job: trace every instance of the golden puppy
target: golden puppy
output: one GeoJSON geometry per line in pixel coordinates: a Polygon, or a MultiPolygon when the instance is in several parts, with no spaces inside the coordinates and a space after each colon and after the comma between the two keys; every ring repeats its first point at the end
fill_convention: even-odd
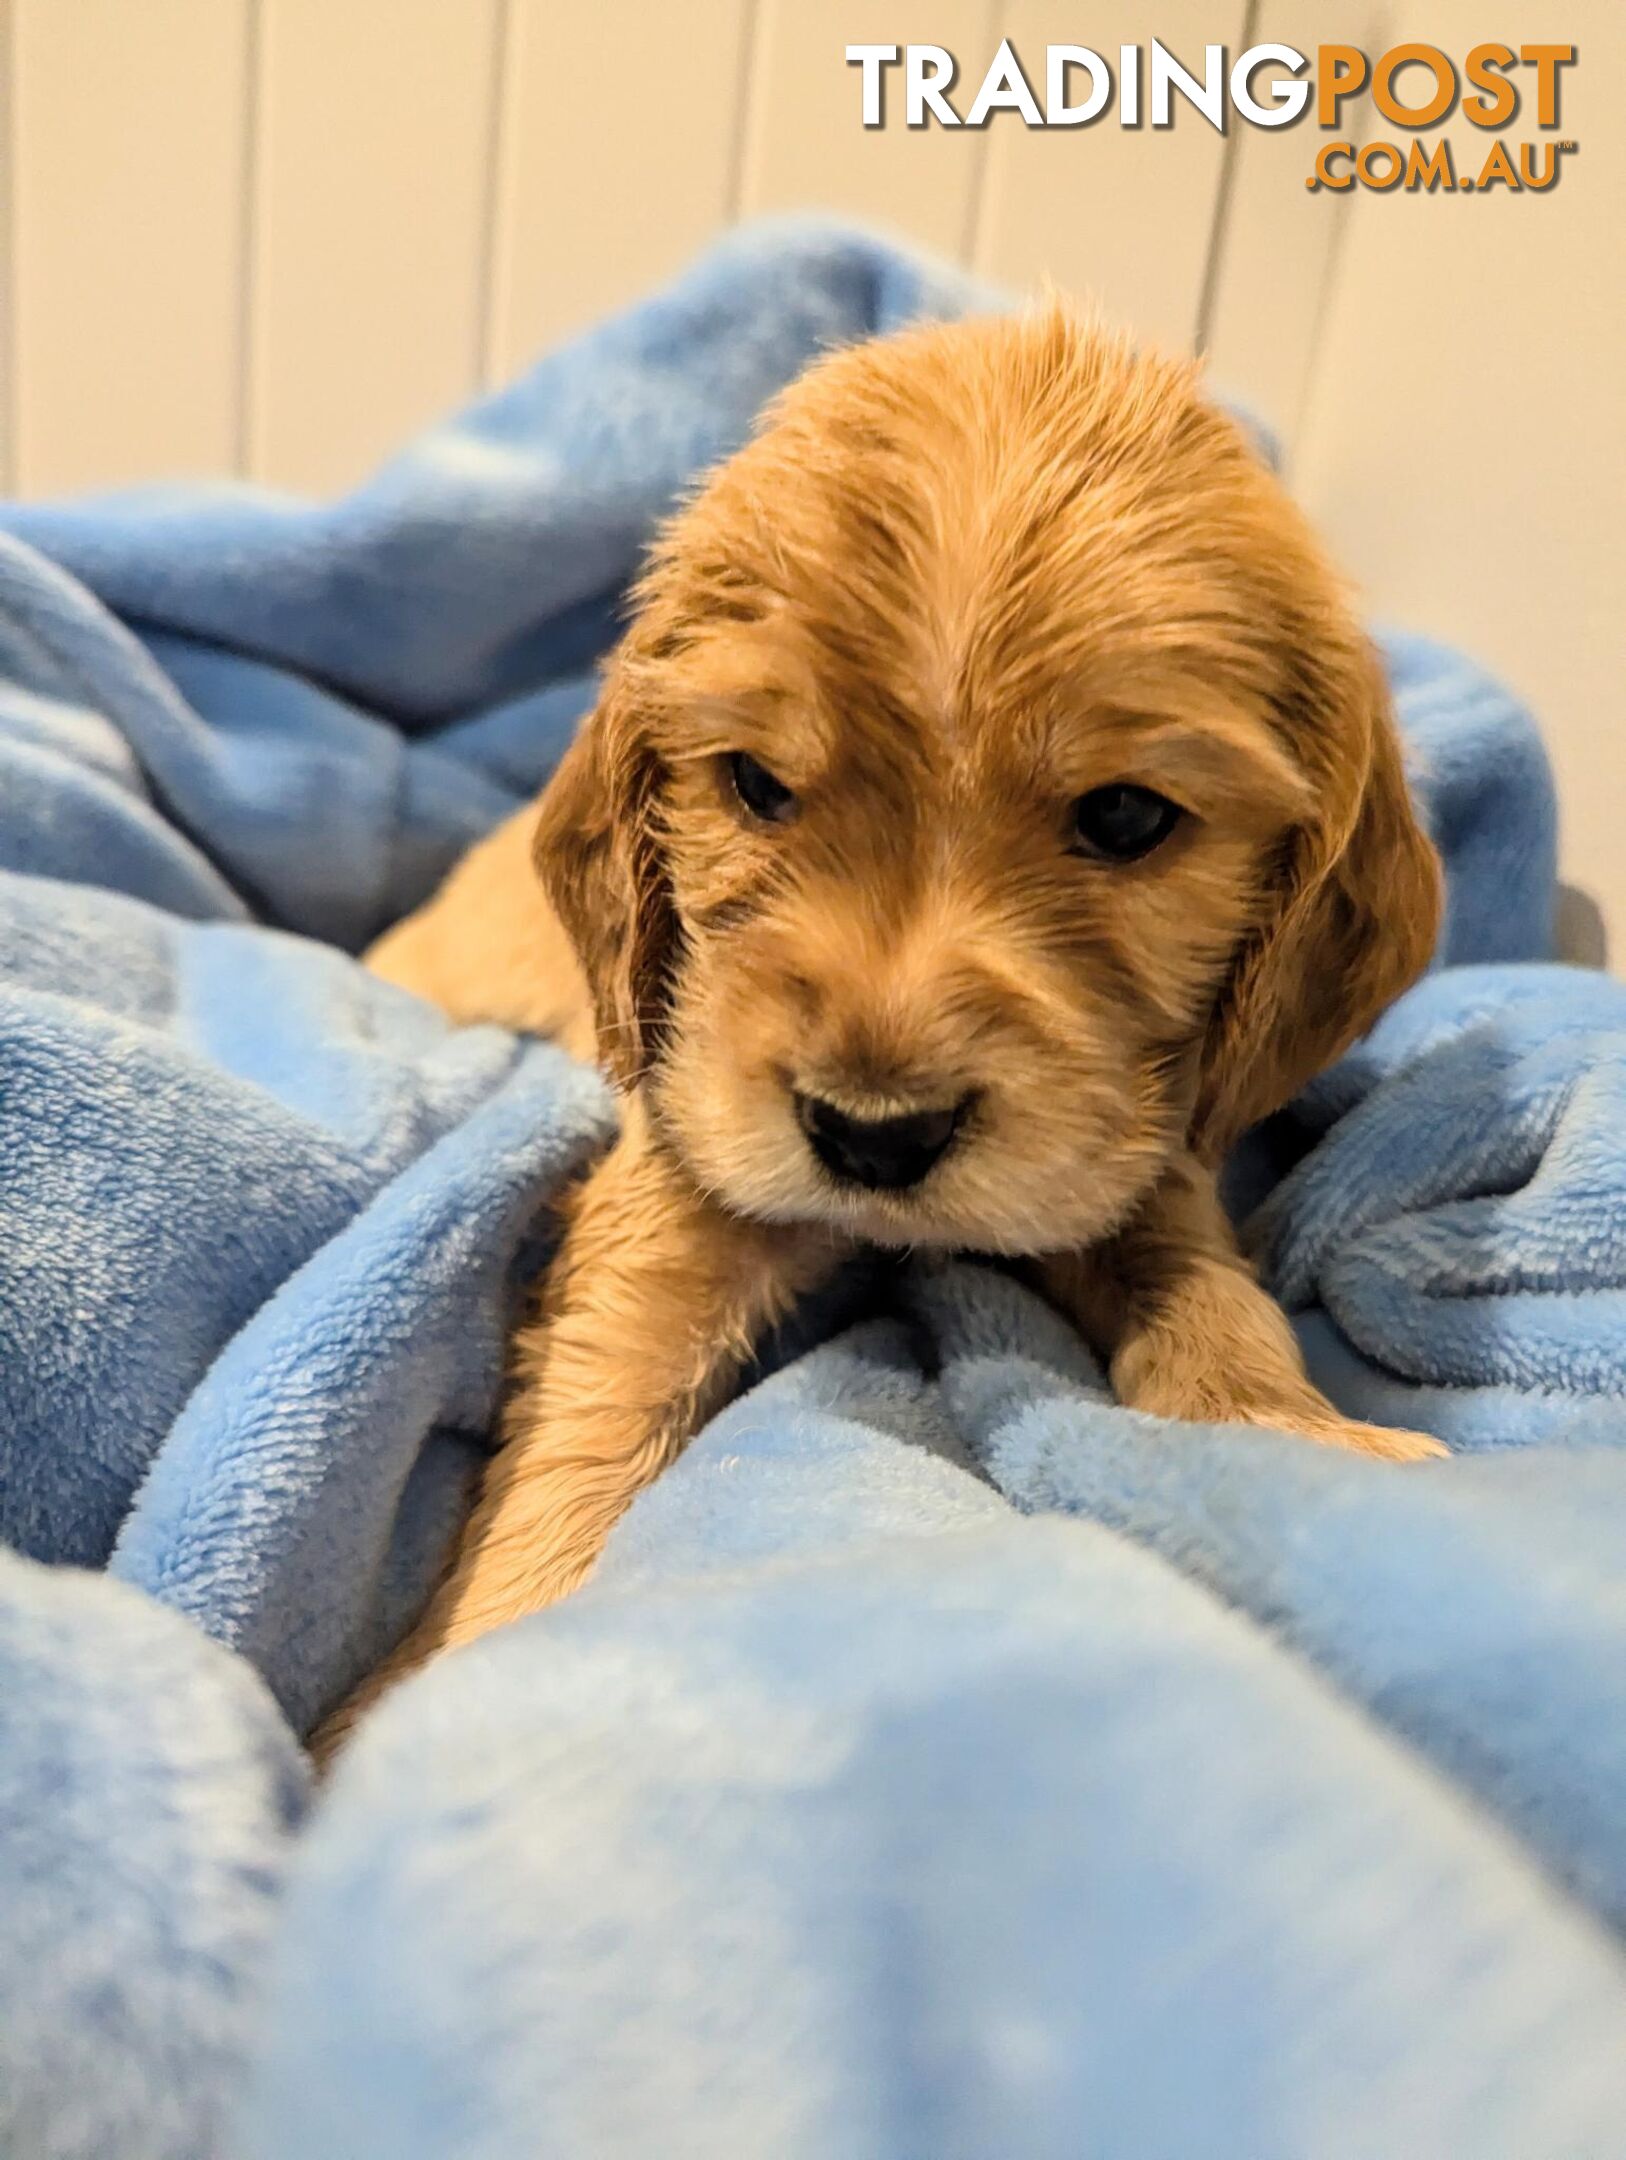
{"type": "Polygon", "coordinates": [[[564,1244],[517,1344],[502,1441],[454,1566],[414,1634],[345,1714],[403,1669],[557,1598],[581,1580],[615,1518],[728,1394],[758,1335],[859,1243],[1019,1255],[1106,1360],[1124,1401],[1175,1417],[1260,1424],[1400,1461],[1440,1452],[1432,1440],[1348,1422],[1307,1382],[1289,1326],[1238,1257],[1211,1175],[1229,1145],[1341,1052],[1424,967],[1438,927],[1440,871],[1411,809],[1380,669],[1310,531],[1233,423],[1204,401],[1192,366],[1154,358],[1057,306],[1028,317],[924,329],[828,357],[797,383],[663,534],[597,707],[541,800],[470,856],[432,903],[382,942],[373,965],[467,1020],[500,1019],[596,1052],[625,1092],[624,1136],[572,1202],[564,1244]]]}

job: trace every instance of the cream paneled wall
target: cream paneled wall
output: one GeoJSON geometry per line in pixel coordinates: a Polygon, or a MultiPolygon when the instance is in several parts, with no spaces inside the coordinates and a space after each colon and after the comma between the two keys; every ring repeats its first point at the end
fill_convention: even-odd
{"type": "MultiPolygon", "coordinates": [[[[810,207],[879,222],[1001,281],[1087,286],[1153,336],[1189,347],[1210,287],[1228,143],[1189,111],[1170,130],[1028,131],[1008,115],[979,130],[862,130],[847,42],[933,40],[978,74],[1007,33],[1022,52],[1080,33],[1078,0],[0,0],[5,223],[0,358],[8,391],[0,434],[0,482],[28,496],[185,472],[235,471],[295,490],[328,491],[353,482],[408,431],[669,272],[739,216],[810,207]]],[[[1252,0],[1160,0],[1157,33],[1180,49],[1245,38],[1252,0]]],[[[1088,35],[1106,49],[1146,36],[1144,0],[1095,0],[1088,35]]]]}
{"type": "Polygon", "coordinates": [[[1626,62],[1620,0],[1523,0],[1499,28],[1475,0],[1344,0],[1309,29],[1301,0],[718,0],[0,0],[0,488],[32,496],[180,474],[236,472],[299,492],[350,484],[411,430],[658,279],[736,217],[783,208],[820,208],[887,225],[1003,282],[1088,288],[1151,336],[1207,351],[1216,377],[1273,419],[1297,486],[1382,613],[1461,639],[1507,672],[1541,710],[1562,778],[1569,868],[1626,938],[1626,853],[1616,838],[1626,787],[1620,693],[1626,434],[1615,407],[1625,364],[1621,133],[1606,106],[1626,62]],[[1371,50],[1418,36],[1457,52],[1490,34],[1578,43],[1563,121],[1584,148],[1552,197],[1309,194],[1310,129],[1214,131],[1187,110],[1172,129],[1026,130],[1009,114],[978,130],[861,130],[847,42],[937,42],[976,77],[1004,34],[1037,66],[1045,43],[1078,39],[1105,50],[1156,34],[1178,51],[1335,35],[1371,50]]]}
{"type": "MultiPolygon", "coordinates": [[[[1302,497],[1380,612],[1453,640],[1483,659],[1527,698],[1540,718],[1557,774],[1565,874],[1603,911],[1613,969],[1626,973],[1626,136],[1618,106],[1626,69],[1626,9],[1616,0],[1520,0],[1489,30],[1480,0],[1392,0],[1391,43],[1422,36],[1459,51],[1487,35],[1577,44],[1581,62],[1565,79],[1561,132],[1582,146],[1551,196],[1366,196],[1353,210],[1330,289],[1296,448],[1295,479],[1302,497]]],[[[1484,150],[1450,131],[1471,172],[1484,150]]]]}

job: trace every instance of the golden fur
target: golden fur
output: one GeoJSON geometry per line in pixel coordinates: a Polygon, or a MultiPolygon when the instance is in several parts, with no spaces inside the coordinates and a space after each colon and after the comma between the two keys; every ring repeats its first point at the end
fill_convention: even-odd
{"type": "Polygon", "coordinates": [[[582,1578],[616,1516],[729,1391],[758,1333],[858,1243],[1018,1255],[1103,1354],[1124,1400],[1177,1417],[1260,1422],[1401,1461],[1439,1451],[1428,1439],[1349,1423],[1309,1385],[1288,1326],[1240,1260],[1214,1194],[1212,1168],[1232,1142],[1340,1053],[1423,968],[1438,928],[1439,866],[1412,813],[1378,664],[1307,526],[1233,424],[1204,400],[1192,366],[1148,355],[1055,306],[1028,317],[922,330],[826,358],[791,389],[662,536],[596,710],[534,811],[505,826],[373,954],[374,966],[467,1019],[501,1019],[597,1052],[627,1095],[624,1137],[579,1194],[535,1318],[520,1332],[502,1442],[454,1567],[416,1631],[357,1702],[429,1654],[555,1599],[582,1578]],[[898,1192],[835,1183],[808,1147],[798,1096],[868,1119],[961,1105],[953,1143],[922,1183],[898,1192]],[[1070,805],[1119,782],[1156,790],[1187,814],[1143,861],[1083,860],[1068,844],[1070,805]],[[730,756],[744,750],[795,794],[792,822],[754,818],[730,782],[730,756]]]}

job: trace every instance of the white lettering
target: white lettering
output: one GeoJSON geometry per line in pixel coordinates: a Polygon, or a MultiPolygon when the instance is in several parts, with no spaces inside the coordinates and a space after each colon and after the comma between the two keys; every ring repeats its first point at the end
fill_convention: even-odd
{"type": "Polygon", "coordinates": [[[1307,64],[1305,55],[1284,44],[1267,43],[1250,48],[1237,62],[1231,73],[1231,96],[1234,105],[1246,120],[1263,127],[1278,127],[1292,124],[1302,113],[1311,95],[1311,84],[1306,80],[1274,81],[1268,85],[1271,105],[1263,104],[1252,95],[1252,78],[1260,67],[1271,62],[1286,69],[1291,76],[1299,76],[1307,64]]]}
{"type": "Polygon", "coordinates": [[[1045,123],[1050,126],[1080,126],[1096,118],[1105,108],[1111,96],[1112,82],[1110,71],[1098,53],[1078,45],[1061,44],[1047,46],[1045,123]],[[1090,78],[1090,92],[1081,104],[1069,105],[1067,101],[1067,79],[1069,67],[1082,67],[1090,78]]]}
{"type": "Polygon", "coordinates": [[[1028,127],[1043,126],[1043,116],[1009,41],[1005,38],[987,72],[967,120],[969,126],[980,127],[993,109],[1012,109],[1019,111],[1028,127]]]}
{"type": "Polygon", "coordinates": [[[1199,82],[1160,41],[1154,38],[1151,44],[1151,103],[1153,128],[1171,126],[1171,89],[1177,89],[1219,131],[1224,132],[1224,46],[1208,44],[1205,48],[1205,78],[1199,82]]]}
{"type": "Polygon", "coordinates": [[[957,70],[953,56],[943,48],[931,45],[910,45],[905,50],[906,124],[911,127],[925,126],[927,109],[942,126],[959,127],[961,119],[944,94],[953,84],[957,70]]]}
{"type": "Polygon", "coordinates": [[[1125,45],[1120,47],[1120,75],[1119,118],[1121,127],[1137,128],[1140,123],[1140,49],[1138,45],[1125,45]]]}
{"type": "Polygon", "coordinates": [[[862,123],[866,128],[883,126],[883,72],[886,66],[897,63],[900,49],[895,45],[873,44],[851,44],[844,49],[847,65],[859,64],[862,70],[862,123]]]}

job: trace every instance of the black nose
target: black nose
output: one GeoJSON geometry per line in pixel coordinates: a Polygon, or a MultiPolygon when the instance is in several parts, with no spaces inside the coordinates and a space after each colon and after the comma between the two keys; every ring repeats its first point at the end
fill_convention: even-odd
{"type": "Polygon", "coordinates": [[[797,1096],[798,1113],[814,1154],[835,1179],[871,1189],[903,1190],[920,1182],[950,1145],[966,1105],[964,1101],[950,1108],[925,1110],[874,1120],[854,1117],[818,1097],[797,1096]]]}

